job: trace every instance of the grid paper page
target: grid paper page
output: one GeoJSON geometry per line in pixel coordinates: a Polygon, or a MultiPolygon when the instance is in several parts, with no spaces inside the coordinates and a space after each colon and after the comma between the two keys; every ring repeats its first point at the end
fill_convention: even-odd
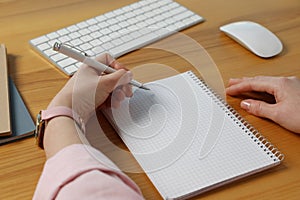
{"type": "Polygon", "coordinates": [[[255,140],[254,136],[248,128],[218,99],[214,95],[202,82],[194,79],[191,71],[168,78],[160,80],[147,84],[151,91],[136,90],[132,98],[123,101],[120,108],[111,110],[110,118],[114,120],[115,125],[120,136],[162,196],[164,198],[185,198],[242,177],[275,165],[280,163],[279,159],[262,144],[255,140]],[[201,150],[207,139],[214,140],[208,143],[210,148],[205,155],[201,155],[201,150]],[[212,138],[208,134],[214,134],[212,138]]]}

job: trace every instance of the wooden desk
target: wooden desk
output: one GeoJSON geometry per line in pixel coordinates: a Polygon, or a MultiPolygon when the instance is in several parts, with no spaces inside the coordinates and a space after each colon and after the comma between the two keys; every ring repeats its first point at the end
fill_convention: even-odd
{"type": "MultiPolygon", "coordinates": [[[[194,0],[187,1],[179,0],[177,1],[206,18],[205,22],[182,32],[188,36],[194,39],[206,49],[218,67],[225,85],[230,77],[236,77],[262,75],[288,76],[293,75],[300,76],[300,4],[298,0],[255,0],[247,1],[233,0],[229,1],[217,0],[202,1],[194,0]],[[277,34],[284,44],[284,50],[281,55],[271,59],[260,59],[221,33],[218,28],[224,24],[239,20],[251,20],[261,23],[277,34]]],[[[122,1],[112,0],[95,1],[91,0],[66,0],[62,1],[56,0],[49,1],[29,0],[0,0],[0,43],[6,43],[9,55],[10,74],[15,82],[33,118],[40,109],[44,109],[68,79],[64,74],[57,70],[40,56],[30,49],[28,41],[33,38],[86,19],[134,2],[133,0],[126,0],[122,1]]],[[[239,108],[240,99],[227,97],[228,103],[232,106],[285,154],[285,160],[280,166],[265,172],[228,185],[194,198],[211,199],[299,199],[300,193],[300,138],[295,134],[284,129],[270,121],[249,115],[239,108]]],[[[31,199],[45,160],[44,153],[35,146],[33,137],[24,140],[6,145],[0,147],[0,199],[31,199]]],[[[119,60],[131,68],[137,65],[154,62],[168,65],[179,71],[186,70],[182,66],[189,68],[189,63],[171,54],[165,54],[158,50],[140,50],[122,57],[119,60]]],[[[159,196],[144,174],[128,174],[141,187],[146,199],[159,199],[159,196]]],[[[143,76],[145,80],[150,77],[143,76]]]]}

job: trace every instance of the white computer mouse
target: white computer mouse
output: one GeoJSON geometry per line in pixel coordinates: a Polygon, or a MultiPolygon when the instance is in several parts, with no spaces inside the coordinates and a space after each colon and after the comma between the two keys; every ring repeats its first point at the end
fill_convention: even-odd
{"type": "Polygon", "coordinates": [[[259,24],[254,22],[248,21],[240,21],[220,26],[220,30],[237,42],[248,49],[255,54],[259,56],[264,58],[268,58],[274,56],[278,54],[282,51],[283,47],[282,43],[276,35],[266,28],[259,24]]]}

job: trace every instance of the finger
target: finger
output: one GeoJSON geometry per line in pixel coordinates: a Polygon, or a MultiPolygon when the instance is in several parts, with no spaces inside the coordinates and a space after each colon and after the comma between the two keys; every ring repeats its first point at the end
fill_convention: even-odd
{"type": "Polygon", "coordinates": [[[255,91],[262,92],[266,92],[273,95],[278,88],[278,84],[277,77],[271,77],[259,76],[261,77],[247,78],[243,78],[242,81],[239,82],[235,84],[233,84],[227,88],[226,89],[226,93],[230,95],[235,95],[246,92],[255,91]]]}
{"type": "Polygon", "coordinates": [[[96,57],[96,60],[105,64],[115,69],[123,69],[128,70],[125,66],[116,60],[108,53],[103,53],[105,54],[102,54],[96,57]]]}
{"type": "Polygon", "coordinates": [[[131,81],[132,77],[132,73],[123,69],[121,69],[113,73],[105,75],[100,77],[99,86],[100,89],[102,89],[108,93],[110,93],[116,88],[121,85],[127,84],[131,81]]]}
{"type": "Polygon", "coordinates": [[[126,96],[127,97],[132,97],[133,95],[132,89],[132,85],[128,84],[127,84],[123,86],[122,89],[126,96]]]}
{"type": "Polygon", "coordinates": [[[230,78],[228,83],[228,87],[232,85],[234,85],[242,82],[247,80],[254,79],[251,77],[245,77],[241,78],[230,78]]]}
{"type": "Polygon", "coordinates": [[[111,65],[109,64],[112,63],[115,59],[108,53],[105,53],[101,54],[94,59],[97,60],[97,61],[107,65],[111,65]]]}
{"type": "MultiPolygon", "coordinates": [[[[110,95],[109,96],[105,102],[99,107],[100,109],[113,107],[114,108],[119,108],[121,103],[125,98],[125,96],[124,92],[119,91],[118,93],[116,90],[110,95]]],[[[118,88],[117,90],[119,90],[118,88]]]]}
{"type": "Polygon", "coordinates": [[[124,65],[116,60],[112,61],[109,65],[114,68],[117,69],[121,69],[130,70],[126,68],[125,65],[124,65]]]}
{"type": "MultiPolygon", "coordinates": [[[[115,87],[122,86],[129,84],[133,77],[132,73],[130,71],[126,71],[126,73],[121,77],[117,83],[117,86],[115,87]]],[[[120,69],[123,70],[125,69],[120,69]]]]}
{"type": "Polygon", "coordinates": [[[230,78],[228,82],[228,87],[239,83],[243,81],[242,80],[241,78],[230,78]]]}
{"type": "Polygon", "coordinates": [[[276,104],[269,104],[265,102],[257,100],[249,99],[245,100],[243,100],[240,105],[241,107],[242,108],[248,112],[256,116],[267,118],[271,119],[272,121],[274,119],[276,107],[276,104]]]}
{"type": "Polygon", "coordinates": [[[120,107],[120,101],[116,101],[112,99],[111,106],[112,107],[116,109],[120,107]]]}
{"type": "Polygon", "coordinates": [[[117,97],[113,95],[110,102],[111,107],[115,108],[119,108],[121,103],[121,102],[117,97]]]}
{"type": "Polygon", "coordinates": [[[113,91],[112,95],[112,99],[118,101],[123,101],[125,98],[126,97],[125,94],[122,89],[117,89],[113,91]]]}

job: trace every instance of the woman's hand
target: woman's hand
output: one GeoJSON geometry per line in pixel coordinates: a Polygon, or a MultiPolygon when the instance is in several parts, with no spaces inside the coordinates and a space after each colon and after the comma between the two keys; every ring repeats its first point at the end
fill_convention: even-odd
{"type": "Polygon", "coordinates": [[[300,133],[300,106],[297,104],[300,103],[300,79],[293,77],[279,77],[260,76],[252,78],[232,79],[229,80],[229,85],[225,92],[229,95],[236,95],[251,91],[264,92],[274,95],[276,102],[275,104],[270,104],[263,101],[256,100],[250,99],[243,100],[241,103],[241,107],[250,113],[260,117],[268,118],[272,120],[282,126],[296,133],[300,133]]]}
{"type": "Polygon", "coordinates": [[[117,69],[117,71],[111,74],[105,74],[105,75],[86,65],[82,65],[78,71],[74,75],[66,84],[55,97],[51,102],[48,107],[49,108],[56,106],[66,106],[72,109],[86,122],[87,122],[90,116],[95,110],[95,108],[109,106],[118,107],[121,101],[126,97],[132,96],[132,92],[131,87],[128,83],[132,80],[132,76],[131,72],[127,71],[124,66],[115,60],[108,54],[104,54],[97,58],[98,61],[110,66],[111,67],[117,69]]]}

